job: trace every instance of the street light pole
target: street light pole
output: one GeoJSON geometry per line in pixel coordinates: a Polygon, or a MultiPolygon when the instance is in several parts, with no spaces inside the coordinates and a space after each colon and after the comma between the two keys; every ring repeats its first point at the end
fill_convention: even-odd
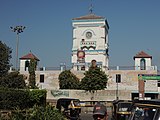
{"type": "Polygon", "coordinates": [[[117,84],[116,88],[117,86],[116,91],[116,99],[119,100],[119,95],[118,90],[119,92],[118,83],[122,82],[121,81],[121,75],[120,74],[116,74],[116,86],[117,84]]]}
{"type": "Polygon", "coordinates": [[[10,27],[13,32],[16,32],[17,37],[16,44],[16,60],[15,65],[17,71],[18,69],[18,55],[19,41],[19,34],[23,32],[26,27],[24,26],[17,26],[13,27],[10,27]]]}

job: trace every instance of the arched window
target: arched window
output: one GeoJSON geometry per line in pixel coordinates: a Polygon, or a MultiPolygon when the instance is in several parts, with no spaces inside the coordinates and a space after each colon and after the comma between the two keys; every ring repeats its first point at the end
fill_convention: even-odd
{"type": "Polygon", "coordinates": [[[143,57],[140,61],[140,69],[142,70],[146,70],[146,62],[144,58],[143,57]]]}
{"type": "Polygon", "coordinates": [[[27,61],[29,60],[25,61],[25,72],[26,70],[29,66],[29,61],[27,61]]]}

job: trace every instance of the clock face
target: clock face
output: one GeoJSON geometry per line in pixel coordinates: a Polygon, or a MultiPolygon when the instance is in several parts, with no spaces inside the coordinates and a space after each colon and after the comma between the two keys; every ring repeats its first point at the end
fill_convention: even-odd
{"type": "Polygon", "coordinates": [[[91,32],[87,32],[86,34],[86,38],[89,39],[92,37],[92,33],[91,32]]]}

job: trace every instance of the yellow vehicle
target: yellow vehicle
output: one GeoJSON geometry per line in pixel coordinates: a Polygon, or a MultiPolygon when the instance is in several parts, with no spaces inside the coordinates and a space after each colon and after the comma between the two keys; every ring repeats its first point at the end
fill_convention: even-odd
{"type": "Polygon", "coordinates": [[[131,108],[131,114],[128,120],[160,120],[160,100],[134,100],[131,108]]]}
{"type": "Polygon", "coordinates": [[[58,99],[56,106],[57,109],[59,109],[59,111],[63,113],[66,117],[67,118],[71,120],[80,120],[80,115],[81,111],[80,100],[79,99],[69,98],[62,98],[58,99]]]}
{"type": "Polygon", "coordinates": [[[112,120],[128,120],[129,117],[131,113],[130,108],[132,104],[132,102],[131,101],[121,100],[117,100],[113,101],[112,116],[112,120]]]}

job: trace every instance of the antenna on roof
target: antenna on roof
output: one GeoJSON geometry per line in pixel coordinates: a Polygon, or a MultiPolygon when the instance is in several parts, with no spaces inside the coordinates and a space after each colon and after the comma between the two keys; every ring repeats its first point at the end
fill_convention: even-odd
{"type": "Polygon", "coordinates": [[[91,1],[91,3],[89,9],[89,14],[92,14],[93,12],[93,7],[92,0],[91,1]]]}

